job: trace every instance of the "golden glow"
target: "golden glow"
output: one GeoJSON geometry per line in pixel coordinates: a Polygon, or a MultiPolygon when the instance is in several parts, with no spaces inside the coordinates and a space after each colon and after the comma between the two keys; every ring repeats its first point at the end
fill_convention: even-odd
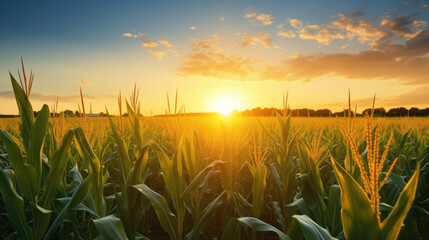
{"type": "Polygon", "coordinates": [[[238,99],[235,97],[231,96],[227,96],[223,95],[218,97],[213,100],[212,109],[212,111],[222,113],[220,114],[229,115],[232,111],[237,110],[238,110],[239,106],[238,99]]]}

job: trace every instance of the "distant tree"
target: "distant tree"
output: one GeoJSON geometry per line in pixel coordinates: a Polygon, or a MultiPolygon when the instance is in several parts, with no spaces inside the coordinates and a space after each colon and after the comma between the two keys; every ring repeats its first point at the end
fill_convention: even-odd
{"type": "Polygon", "coordinates": [[[81,116],[79,111],[75,111],[75,115],[76,117],[80,117],[81,116]]]}
{"type": "Polygon", "coordinates": [[[65,109],[64,114],[73,114],[73,111],[71,110],[66,110],[65,109]]]}
{"type": "Polygon", "coordinates": [[[419,110],[419,116],[429,116],[429,108],[425,108],[427,109],[423,109],[419,110]]]}
{"type": "Polygon", "coordinates": [[[315,113],[317,117],[328,117],[332,115],[332,114],[331,110],[327,109],[318,109],[320,110],[316,110],[315,113]]]}
{"type": "Polygon", "coordinates": [[[386,116],[391,117],[396,117],[407,116],[408,114],[408,109],[404,108],[405,107],[402,107],[398,108],[393,108],[389,110],[386,114],[386,116]]]}
{"type": "MultiPolygon", "coordinates": [[[[374,116],[386,116],[386,110],[383,108],[375,108],[374,111],[374,116]]],[[[371,113],[372,108],[367,108],[369,109],[365,109],[362,113],[364,116],[367,113],[369,116],[371,113]]]]}
{"type": "Polygon", "coordinates": [[[411,116],[419,116],[419,114],[420,110],[418,108],[414,107],[413,107],[409,109],[408,115],[411,116]]]}

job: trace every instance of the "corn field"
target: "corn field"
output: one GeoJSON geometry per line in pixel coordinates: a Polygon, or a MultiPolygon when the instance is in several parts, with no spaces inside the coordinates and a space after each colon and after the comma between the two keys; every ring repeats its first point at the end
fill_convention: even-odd
{"type": "MultiPolygon", "coordinates": [[[[291,118],[286,108],[275,117],[190,117],[177,113],[177,105],[163,117],[145,117],[141,115],[137,89],[127,98],[118,97],[120,114],[127,113],[127,117],[110,117],[96,118],[86,117],[83,98],[81,104],[83,117],[66,117],[44,104],[35,118],[30,100],[32,80],[17,80],[10,74],[12,86],[20,116],[16,119],[0,119],[0,239],[201,239],[351,239],[429,239],[429,120],[425,118],[374,118],[371,114],[363,118],[350,117],[340,118],[291,118]]],[[[119,106],[107,106],[109,111],[115,110],[119,106]]]]}

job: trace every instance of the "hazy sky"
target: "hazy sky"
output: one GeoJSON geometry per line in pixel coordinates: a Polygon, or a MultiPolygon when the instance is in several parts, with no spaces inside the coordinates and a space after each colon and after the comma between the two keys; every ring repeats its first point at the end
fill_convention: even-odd
{"type": "Polygon", "coordinates": [[[120,89],[127,98],[136,82],[140,90],[142,112],[147,115],[163,113],[167,107],[166,92],[173,96],[175,91],[179,90],[179,104],[184,104],[188,112],[217,110],[215,105],[222,101],[240,109],[258,107],[281,107],[283,92],[289,91],[289,103],[292,108],[308,107],[340,110],[347,105],[347,88],[351,90],[353,103],[360,109],[369,108],[373,94],[377,93],[377,106],[390,107],[405,106],[429,107],[429,1],[402,1],[388,0],[384,1],[95,1],[1,1],[0,9],[0,113],[18,113],[12,94],[8,70],[16,77],[21,55],[29,72],[32,67],[35,77],[31,99],[36,111],[44,102],[51,106],[58,95],[60,109],[77,109],[79,88],[82,87],[87,107],[92,103],[94,112],[105,111],[105,105],[112,114],[117,112],[117,96],[120,89]]]}

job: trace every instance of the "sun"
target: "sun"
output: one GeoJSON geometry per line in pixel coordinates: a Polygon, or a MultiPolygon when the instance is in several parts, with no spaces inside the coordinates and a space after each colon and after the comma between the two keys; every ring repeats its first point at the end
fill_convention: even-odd
{"type": "Polygon", "coordinates": [[[239,107],[238,100],[236,97],[232,96],[227,96],[223,95],[216,98],[213,101],[212,111],[217,112],[218,112],[224,115],[228,115],[235,110],[238,110],[239,107]]]}

